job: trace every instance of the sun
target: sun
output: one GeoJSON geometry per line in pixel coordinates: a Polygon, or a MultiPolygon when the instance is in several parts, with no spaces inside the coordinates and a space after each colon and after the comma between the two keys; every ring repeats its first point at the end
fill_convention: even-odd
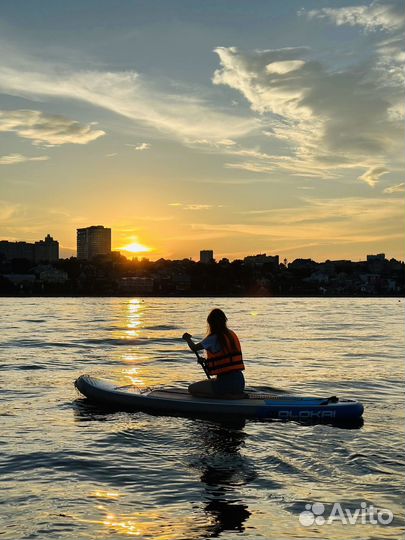
{"type": "Polygon", "coordinates": [[[133,243],[127,245],[120,248],[121,250],[132,253],[147,253],[153,250],[149,247],[137,242],[133,242],[133,243]]]}

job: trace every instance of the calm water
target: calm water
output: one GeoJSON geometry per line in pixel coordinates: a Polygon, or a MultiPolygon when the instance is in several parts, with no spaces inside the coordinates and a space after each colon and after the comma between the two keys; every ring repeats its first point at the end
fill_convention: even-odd
{"type": "Polygon", "coordinates": [[[1,401],[0,463],[2,539],[114,539],[132,535],[142,539],[187,540],[221,537],[225,540],[240,538],[255,539],[396,539],[403,537],[404,435],[404,301],[396,299],[70,299],[1,299],[1,401]],[[207,310],[216,305],[223,307],[242,341],[247,367],[246,374],[249,386],[279,387],[298,394],[358,397],[366,406],[364,427],[351,430],[322,425],[305,426],[292,422],[248,422],[241,427],[200,420],[152,416],[142,413],[108,413],[84,403],[73,388],[74,378],[85,372],[127,384],[133,382],[139,386],[156,386],[166,383],[182,385],[204,376],[179,337],[186,330],[198,338],[204,334],[207,310]],[[395,517],[390,525],[370,524],[343,525],[340,521],[307,527],[300,524],[299,516],[307,504],[323,502],[326,516],[336,502],[349,509],[360,508],[360,502],[391,510],[395,517]]]}

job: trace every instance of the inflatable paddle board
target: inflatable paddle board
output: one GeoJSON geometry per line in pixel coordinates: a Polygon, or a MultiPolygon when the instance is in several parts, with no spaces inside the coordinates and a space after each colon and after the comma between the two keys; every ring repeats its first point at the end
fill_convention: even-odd
{"type": "Polygon", "coordinates": [[[361,418],[364,409],[361,403],[352,399],[326,398],[265,394],[257,392],[246,392],[243,398],[233,399],[194,397],[186,389],[178,388],[165,388],[153,390],[141,391],[134,386],[117,386],[110,382],[92,377],[88,375],[82,375],[74,383],[76,388],[91,401],[107,407],[125,410],[139,410],[156,414],[188,415],[195,416],[201,415],[246,417],[247,418],[312,421],[330,423],[355,421],[361,418]]]}

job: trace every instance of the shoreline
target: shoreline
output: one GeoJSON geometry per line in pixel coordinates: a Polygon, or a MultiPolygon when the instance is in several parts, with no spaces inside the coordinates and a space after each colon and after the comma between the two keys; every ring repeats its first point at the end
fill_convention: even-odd
{"type": "Polygon", "coordinates": [[[398,293],[394,293],[390,295],[384,294],[376,294],[372,295],[368,294],[349,295],[345,294],[322,294],[318,295],[310,294],[280,294],[262,295],[258,294],[254,295],[238,294],[231,295],[227,294],[222,295],[218,294],[164,294],[160,295],[140,293],[126,294],[40,294],[42,295],[34,294],[0,294],[0,298],[371,298],[392,298],[405,299],[405,295],[398,293]]]}

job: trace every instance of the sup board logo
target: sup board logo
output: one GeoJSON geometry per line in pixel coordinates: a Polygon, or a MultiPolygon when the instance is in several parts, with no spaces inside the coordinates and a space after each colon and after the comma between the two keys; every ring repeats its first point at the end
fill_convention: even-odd
{"type": "Polygon", "coordinates": [[[334,503],[330,511],[329,515],[326,515],[326,509],[324,504],[319,502],[305,505],[305,510],[299,514],[299,520],[301,525],[305,527],[328,525],[332,523],[340,522],[345,525],[363,524],[382,525],[388,525],[393,521],[394,516],[391,510],[384,508],[378,509],[372,505],[368,505],[365,501],[360,503],[360,507],[354,508],[347,508],[338,503],[334,503]]]}
{"type": "Polygon", "coordinates": [[[306,419],[331,419],[335,418],[336,411],[332,410],[313,410],[315,411],[307,410],[298,411],[288,410],[282,410],[278,412],[278,419],[287,419],[298,418],[303,420],[306,419]]]}

